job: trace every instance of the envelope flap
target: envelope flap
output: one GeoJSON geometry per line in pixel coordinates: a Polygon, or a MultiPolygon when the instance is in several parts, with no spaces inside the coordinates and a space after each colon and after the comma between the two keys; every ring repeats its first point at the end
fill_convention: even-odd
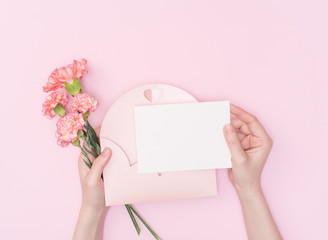
{"type": "Polygon", "coordinates": [[[217,195],[216,176],[215,170],[186,171],[182,172],[170,172],[159,175],[156,173],[138,174],[137,167],[134,116],[134,106],[140,105],[170,103],[197,102],[195,98],[188,93],[178,88],[163,84],[152,84],[139,87],[132,90],[121,96],[111,107],[108,111],[102,123],[100,134],[100,141],[102,149],[107,146],[112,149],[112,155],[110,160],[104,170],[104,176],[106,203],[107,206],[131,203],[166,200],[217,195]]]}
{"type": "MultiPolygon", "coordinates": [[[[125,133],[127,134],[115,135],[110,135],[110,138],[104,137],[105,136],[100,137],[100,141],[101,141],[103,145],[109,145],[109,142],[113,142],[110,144],[115,144],[123,151],[125,155],[125,159],[124,159],[129,166],[133,165],[137,163],[136,155],[135,136],[134,134],[129,134],[125,133]]],[[[120,160],[123,161],[123,159],[120,160]]]]}

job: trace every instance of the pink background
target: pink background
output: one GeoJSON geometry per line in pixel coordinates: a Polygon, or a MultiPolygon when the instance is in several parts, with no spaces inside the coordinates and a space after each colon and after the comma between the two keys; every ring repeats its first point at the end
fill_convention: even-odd
{"type": "MultiPolygon", "coordinates": [[[[116,98],[128,90],[142,84],[157,83],[168,83],[188,91],[201,101],[228,99],[249,111],[258,117],[274,140],[274,146],[263,173],[263,188],[275,219],[285,239],[327,239],[328,165],[327,158],[323,153],[326,148],[324,144],[327,128],[327,85],[328,44],[326,5],[323,1],[276,0],[198,1],[169,0],[165,1],[144,0],[96,1],[44,1],[38,0],[22,1],[6,0],[0,2],[1,104],[1,142],[2,156],[0,168],[0,239],[71,239],[77,218],[81,200],[77,164],[78,148],[62,149],[56,145],[54,134],[56,120],[49,121],[42,116],[40,109],[46,95],[41,88],[54,68],[84,57],[89,61],[89,73],[83,81],[84,88],[101,102],[99,108],[90,118],[94,126],[100,125],[106,112],[116,98]]],[[[238,198],[227,177],[226,171],[220,170],[218,174],[219,193],[218,197],[142,204],[134,205],[161,237],[167,239],[247,239],[238,198]]],[[[153,239],[142,224],[142,237],[138,238],[124,206],[110,208],[105,225],[105,239],[153,239]]]]}

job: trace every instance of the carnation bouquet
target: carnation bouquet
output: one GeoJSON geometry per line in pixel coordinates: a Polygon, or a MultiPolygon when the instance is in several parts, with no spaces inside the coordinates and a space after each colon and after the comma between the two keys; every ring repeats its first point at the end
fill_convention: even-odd
{"type": "MultiPolygon", "coordinates": [[[[73,63],[55,70],[50,75],[46,84],[43,88],[43,92],[53,92],[47,96],[42,107],[42,112],[47,118],[52,119],[57,115],[59,116],[56,133],[57,144],[62,147],[66,147],[70,144],[79,148],[84,157],[83,161],[90,169],[92,166],[92,162],[89,157],[89,154],[95,158],[99,156],[101,152],[99,141],[94,129],[91,125],[88,120],[90,113],[95,111],[99,103],[96,99],[83,92],[81,82],[82,77],[88,73],[87,61],[83,58],[80,62],[75,59],[73,63]],[[69,99],[67,92],[72,99],[72,102],[69,107],[66,107],[69,99]]],[[[133,214],[135,214],[152,234],[156,239],[160,239],[155,233],[130,204],[126,204],[125,207],[137,231],[138,235],[140,235],[140,229],[133,214]]]]}

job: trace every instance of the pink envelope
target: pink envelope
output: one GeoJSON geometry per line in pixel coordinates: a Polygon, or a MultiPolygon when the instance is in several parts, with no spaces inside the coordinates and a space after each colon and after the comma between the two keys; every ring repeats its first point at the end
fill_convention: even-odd
{"type": "Polygon", "coordinates": [[[110,160],[103,173],[104,178],[106,206],[145,202],[199,197],[212,196],[217,195],[216,173],[215,170],[205,170],[139,174],[137,170],[136,147],[134,117],[134,105],[141,105],[197,102],[195,98],[186,92],[178,88],[169,85],[161,84],[153,84],[141,86],[129,91],[118,99],[111,107],[108,111],[103,121],[100,134],[100,140],[101,148],[110,147],[112,150],[112,155],[110,160]]]}

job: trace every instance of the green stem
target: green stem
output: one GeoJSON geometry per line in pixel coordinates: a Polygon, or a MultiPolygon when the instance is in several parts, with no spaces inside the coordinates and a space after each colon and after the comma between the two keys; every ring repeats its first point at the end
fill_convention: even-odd
{"type": "Polygon", "coordinates": [[[84,160],[86,159],[83,159],[84,163],[91,169],[91,165],[84,160]]]}
{"type": "Polygon", "coordinates": [[[99,157],[91,150],[90,150],[85,146],[83,146],[83,149],[90,154],[95,158],[99,157]]]}
{"type": "MultiPolygon", "coordinates": [[[[135,227],[138,234],[139,236],[140,234],[140,229],[134,216],[131,211],[131,206],[127,204],[125,204],[125,206],[135,227]]],[[[95,139],[95,132],[91,125],[87,122],[88,123],[88,127],[86,131],[86,135],[87,133],[90,138],[94,137],[93,138],[95,139]],[[90,131],[90,132],[88,131],[89,129],[90,131]],[[93,133],[90,133],[91,132],[93,133]]],[[[92,163],[89,159],[89,158],[87,154],[81,146],[80,144],[79,146],[83,155],[88,159],[89,163],[89,165],[83,158],[83,160],[87,166],[91,169],[92,165],[92,163]]],[[[91,151],[94,150],[96,156],[99,156],[100,152],[100,146],[99,149],[93,147],[91,143],[90,145],[90,142],[87,142],[87,144],[91,151]]],[[[96,139],[96,143],[99,147],[99,142],[97,138],[96,139]]],[[[103,176],[103,172],[101,175],[102,180],[104,180],[103,176]]],[[[91,152],[90,154],[92,154],[91,152]]]]}
{"type": "Polygon", "coordinates": [[[97,155],[100,155],[101,151],[99,144],[98,138],[93,128],[90,124],[88,120],[86,118],[86,121],[85,128],[89,138],[90,143],[96,151],[97,155]]]}
{"type": "Polygon", "coordinates": [[[132,212],[131,213],[131,209],[129,205],[127,204],[125,204],[125,206],[130,216],[130,218],[131,218],[134,225],[138,234],[139,236],[140,234],[140,229],[138,225],[132,212]]]}
{"type": "Polygon", "coordinates": [[[150,228],[150,227],[142,218],[130,204],[129,205],[130,209],[134,212],[141,221],[147,228],[155,238],[155,239],[160,240],[162,239],[150,228]]]}
{"type": "MultiPolygon", "coordinates": [[[[89,162],[90,166],[91,166],[92,166],[92,162],[90,161],[89,157],[86,152],[85,152],[81,146],[80,144],[79,147],[81,151],[82,154],[86,157],[89,162]]],[[[88,167],[90,168],[92,167],[88,167]]]]}

